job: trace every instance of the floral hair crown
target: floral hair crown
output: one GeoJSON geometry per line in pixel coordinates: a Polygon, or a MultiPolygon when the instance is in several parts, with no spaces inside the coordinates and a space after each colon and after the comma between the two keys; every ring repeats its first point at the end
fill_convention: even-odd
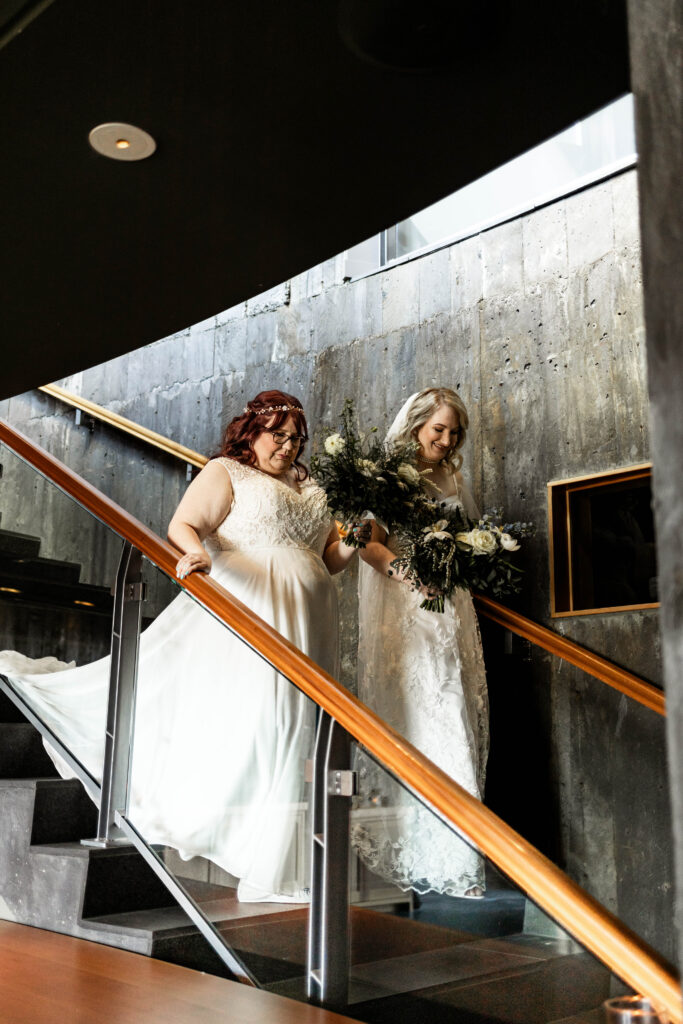
{"type": "Polygon", "coordinates": [[[244,409],[244,414],[253,413],[254,415],[258,415],[275,412],[284,411],[302,411],[301,406],[280,405],[276,406],[271,406],[256,410],[252,410],[247,405],[244,409]]]}

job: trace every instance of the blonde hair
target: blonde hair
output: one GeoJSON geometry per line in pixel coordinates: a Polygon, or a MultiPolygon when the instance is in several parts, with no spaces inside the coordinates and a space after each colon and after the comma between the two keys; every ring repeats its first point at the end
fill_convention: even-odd
{"type": "Polygon", "coordinates": [[[407,411],[405,419],[395,440],[401,443],[406,443],[411,440],[416,441],[418,432],[437,410],[444,405],[448,406],[458,415],[461,431],[455,447],[444,461],[448,463],[455,471],[460,469],[463,459],[459,451],[464,444],[469,423],[468,413],[462,400],[456,392],[449,388],[434,387],[421,390],[415,397],[407,411]]]}

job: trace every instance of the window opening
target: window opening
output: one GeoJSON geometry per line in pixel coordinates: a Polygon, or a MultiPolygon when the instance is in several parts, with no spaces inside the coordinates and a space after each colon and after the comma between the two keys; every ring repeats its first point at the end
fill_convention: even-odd
{"type": "Polygon", "coordinates": [[[370,273],[391,262],[453,242],[520,215],[634,165],[636,161],[633,96],[628,94],[548,140],[447,197],[346,251],[345,277],[351,278],[370,273]]]}

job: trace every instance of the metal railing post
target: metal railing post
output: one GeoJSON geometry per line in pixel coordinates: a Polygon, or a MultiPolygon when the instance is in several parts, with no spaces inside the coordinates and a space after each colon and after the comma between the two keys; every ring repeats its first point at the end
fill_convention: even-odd
{"type": "Polygon", "coordinates": [[[132,758],[141,610],[144,593],[141,552],[126,541],[123,545],[115,584],[111,647],[111,663],[102,782],[97,839],[82,841],[85,845],[100,847],[130,842],[115,822],[116,811],[127,814],[130,773],[132,758]]]}
{"type": "Polygon", "coordinates": [[[347,1006],[350,962],[349,900],[349,835],[351,798],[355,790],[355,773],[350,770],[351,737],[328,713],[322,713],[319,719],[314,759],[312,823],[312,871],[307,974],[307,992],[310,1001],[331,1009],[341,1010],[347,1006]]]}

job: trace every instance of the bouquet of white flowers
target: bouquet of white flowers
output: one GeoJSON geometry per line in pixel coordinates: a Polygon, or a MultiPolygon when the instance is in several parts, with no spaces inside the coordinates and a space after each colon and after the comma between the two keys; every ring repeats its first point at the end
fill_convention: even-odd
{"type": "Polygon", "coordinates": [[[533,525],[528,523],[503,523],[501,509],[494,509],[477,521],[470,520],[461,508],[425,498],[415,503],[410,519],[398,532],[401,552],[392,564],[395,570],[402,570],[414,583],[416,588],[422,585],[439,592],[436,597],[423,599],[420,608],[443,613],[446,599],[457,587],[488,591],[497,597],[520,591],[523,571],[511,561],[510,555],[521,547],[517,538],[533,533],[533,525]]]}
{"type": "MultiPolygon", "coordinates": [[[[377,428],[373,428],[368,434],[362,434],[357,428],[353,403],[347,399],[342,414],[339,432],[329,432],[323,442],[323,451],[315,454],[311,460],[311,471],[316,481],[325,491],[331,513],[345,525],[372,515],[389,531],[400,528],[407,523],[416,503],[422,500],[422,474],[414,466],[416,443],[397,445],[383,442],[377,438],[377,428]]],[[[349,531],[344,538],[347,545],[362,546],[349,531]]]]}

